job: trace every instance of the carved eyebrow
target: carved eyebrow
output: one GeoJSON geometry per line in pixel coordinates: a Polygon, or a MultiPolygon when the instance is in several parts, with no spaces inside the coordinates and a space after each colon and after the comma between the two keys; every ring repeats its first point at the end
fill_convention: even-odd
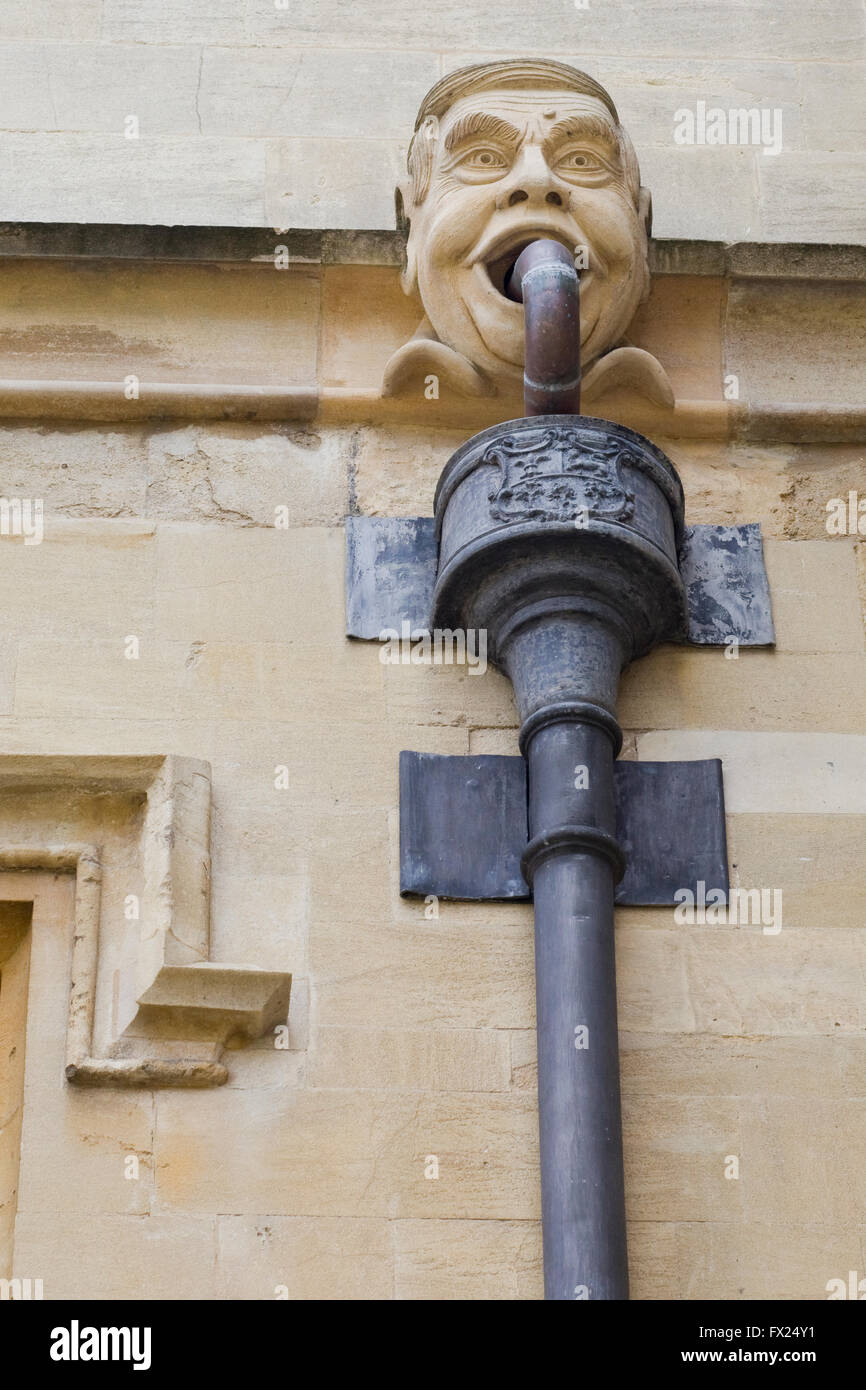
{"type": "Polygon", "coordinates": [[[486,135],[508,144],[517,144],[521,137],[522,132],[505,120],[489,113],[473,112],[459,118],[446,134],[444,143],[446,151],[450,152],[469,137],[479,135],[486,135]]]}
{"type": "Polygon", "coordinates": [[[548,134],[544,142],[544,149],[546,153],[567,138],[585,138],[594,139],[603,143],[613,150],[619,151],[619,142],[617,130],[606,118],[591,114],[572,116],[557,123],[548,134]]]}

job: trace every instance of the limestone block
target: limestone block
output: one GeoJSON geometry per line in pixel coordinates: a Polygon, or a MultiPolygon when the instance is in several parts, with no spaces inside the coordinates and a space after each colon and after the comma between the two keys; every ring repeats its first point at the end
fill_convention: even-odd
{"type": "MultiPolygon", "coordinates": [[[[114,519],[126,516],[143,516],[145,512],[146,466],[141,426],[121,426],[106,429],[98,434],[98,446],[94,448],[94,435],[85,430],[72,431],[25,424],[8,423],[0,427],[0,450],[2,454],[2,495],[8,498],[39,498],[43,501],[45,522],[56,512],[66,512],[75,518],[104,514],[114,519]]],[[[78,577],[84,583],[84,573],[78,577]]]]}
{"type": "Polygon", "coordinates": [[[354,451],[354,477],[358,509],[362,515],[432,515],[434,491],[440,474],[452,453],[465,441],[466,435],[455,430],[394,428],[388,429],[372,426],[359,430],[354,451]]]}
{"type": "Polygon", "coordinates": [[[772,599],[777,652],[862,652],[864,648],[863,626],[858,614],[855,547],[837,543],[836,538],[820,541],[783,542],[771,539],[764,541],[764,553],[772,599]]]}
{"type": "MultiPolygon", "coordinates": [[[[778,936],[763,936],[760,926],[747,928],[682,926],[689,994],[696,1030],[733,1035],[779,1035],[820,1034],[834,1036],[862,1032],[866,1015],[860,980],[866,949],[861,929],[839,928],[829,931],[783,927],[778,936]]],[[[832,902],[827,906],[827,918],[832,920],[832,902]]]]}
{"type": "Polygon", "coordinates": [[[255,959],[266,970],[288,970],[296,977],[306,970],[309,891],[307,876],[303,868],[283,874],[270,874],[261,876],[232,874],[216,871],[213,878],[211,905],[211,942],[215,959],[255,959]]]}
{"type": "MultiPolygon", "coordinates": [[[[390,717],[402,723],[492,727],[513,726],[517,720],[511,687],[505,676],[490,666],[482,673],[476,659],[475,666],[466,665],[384,665],[386,705],[390,717]]],[[[480,656],[480,648],[476,646],[475,657],[480,656]]]]}
{"type": "Polygon", "coordinates": [[[439,77],[439,60],[433,52],[299,49],[288,53],[281,47],[269,45],[246,49],[241,63],[236,48],[210,47],[204,50],[198,105],[203,135],[270,137],[305,136],[312,132],[322,139],[400,140],[411,130],[418,99],[439,77]]]}
{"type": "MultiPolygon", "coordinates": [[[[151,1096],[141,1093],[68,1088],[61,1082],[52,1089],[26,1090],[19,1184],[19,1216],[39,1216],[68,1217],[70,1213],[146,1213],[151,1209],[153,1170],[153,1121],[151,1096]],[[133,1153],[139,1159],[139,1176],[136,1181],[125,1178],[125,1158],[133,1153]]],[[[16,1264],[19,1255],[16,1237],[16,1264]]]]}
{"type": "Polygon", "coordinates": [[[796,540],[831,540],[836,547],[842,549],[853,544],[849,536],[828,537],[827,527],[828,515],[827,504],[833,499],[847,499],[851,490],[862,496],[864,468],[862,448],[841,446],[824,448],[804,446],[795,450],[791,459],[785,496],[785,537],[796,540]]]}
{"type": "Polygon", "coordinates": [[[655,927],[649,929],[621,926],[616,930],[616,960],[619,1026],[624,1031],[690,1032],[694,1027],[694,1010],[689,996],[686,963],[685,926],[674,930],[655,927]]]}
{"type": "Polygon", "coordinates": [[[0,29],[6,41],[43,40],[49,32],[59,41],[77,43],[100,39],[103,0],[71,0],[61,8],[55,7],[50,0],[35,0],[26,7],[20,6],[16,0],[2,0],[0,7],[0,29]]]}
{"type": "Polygon", "coordinates": [[[470,729],[469,753],[474,754],[497,754],[507,756],[519,756],[518,729],[516,724],[507,728],[495,728],[483,727],[470,729]]]}
{"type": "Polygon", "coordinates": [[[844,734],[866,733],[866,658],[862,652],[833,653],[832,663],[833,681],[828,680],[828,658],[823,652],[786,654],[757,649],[740,649],[738,657],[726,656],[727,648],[662,647],[632,666],[622,679],[619,706],[620,718],[626,726],[637,728],[717,728],[722,722],[729,730],[757,728],[816,737],[819,730],[844,734]]]}
{"type": "MultiPolygon", "coordinates": [[[[847,404],[859,401],[858,386],[862,379],[862,344],[866,323],[866,286],[853,283],[824,281],[776,283],[751,279],[732,282],[728,297],[726,369],[739,377],[741,397],[752,403],[792,401],[847,404]],[[799,344],[796,356],[777,351],[781,334],[799,344]]],[[[764,159],[761,163],[777,165],[786,158],[783,154],[776,159],[764,159]]],[[[835,220],[838,239],[845,239],[837,216],[835,220]]],[[[801,172],[804,161],[801,156],[793,156],[801,172]]],[[[848,238],[862,241],[866,220],[859,235],[848,238]]],[[[810,185],[813,202],[816,197],[814,185],[810,185]]],[[[814,155],[804,162],[813,165],[814,155]]]]}
{"type": "Polygon", "coordinates": [[[787,510],[786,495],[790,489],[790,476],[787,469],[793,451],[780,446],[771,448],[711,442],[658,439],[659,445],[675,464],[684,488],[687,518],[690,524],[745,524],[758,521],[761,525],[763,538],[784,535],[787,510]]]}
{"type": "Polygon", "coordinates": [[[742,1182],[725,1178],[725,1157],[741,1153],[740,1119],[737,1101],[714,1096],[707,1098],[674,1098],[643,1094],[638,1098],[623,1097],[623,1130],[627,1211],[631,1219],[661,1221],[713,1221],[742,1219],[742,1182]]]}
{"type": "Polygon", "coordinates": [[[724,386],[721,338],[723,282],[713,277],[657,276],[652,279],[649,299],[638,310],[628,329],[628,341],[652,353],[663,365],[670,378],[676,399],[721,400],[724,386]]]}
{"type": "Polygon", "coordinates": [[[765,1099],[782,1096],[794,1114],[814,1097],[845,1099],[864,1095],[866,1084],[859,1077],[866,1056],[866,1038],[834,1030],[833,1037],[811,1033],[768,1036],[731,1036],[715,1033],[661,1033],[629,1031],[620,1036],[621,1087],[638,1108],[647,1097],[717,1097],[765,1099]]]}
{"type": "Polygon", "coordinates": [[[815,62],[802,65],[800,76],[803,117],[808,148],[815,150],[862,152],[866,138],[866,114],[862,98],[866,69],[862,63],[832,63],[815,62]]]}
{"type": "MultiPolygon", "coordinates": [[[[766,52],[780,59],[850,59],[864,53],[864,22],[855,0],[831,0],[817,39],[812,6],[805,0],[793,0],[782,14],[772,0],[752,0],[747,9],[738,9],[734,18],[725,0],[712,0],[699,8],[684,8],[675,0],[655,0],[611,8],[592,6],[586,11],[565,6],[558,16],[556,43],[562,53],[669,56],[672,32],[677,32],[676,54],[684,56],[742,59],[766,52]]],[[[256,43],[364,47],[375,45],[391,48],[422,46],[473,54],[479,50],[501,54],[549,53],[551,44],[550,17],[540,10],[527,9],[517,0],[507,0],[494,10],[480,9],[469,12],[455,0],[446,0],[435,13],[420,11],[407,0],[401,0],[386,10],[346,12],[337,0],[323,0],[314,11],[275,10],[269,0],[253,0],[249,12],[250,38],[256,43]]]]}
{"type": "Polygon", "coordinates": [[[37,632],[42,639],[68,639],[73,632],[79,640],[96,639],[109,640],[122,658],[126,634],[137,634],[141,639],[152,630],[152,590],[156,579],[154,527],[148,521],[93,518],[78,520],[57,517],[44,520],[43,541],[37,545],[25,545],[23,538],[10,535],[0,539],[4,576],[11,626],[19,614],[26,647],[37,632]],[[65,595],[63,605],[58,605],[59,594],[65,595]]]}
{"type": "Polygon", "coordinates": [[[514,1029],[509,1032],[511,1069],[511,1084],[515,1089],[533,1091],[537,1089],[537,1036],[534,1029],[514,1029]]]}
{"type": "MultiPolygon", "coordinates": [[[[165,46],[146,48],[95,43],[76,43],[74,64],[67,44],[59,42],[7,45],[0,49],[0,126],[6,130],[125,133],[128,116],[136,116],[140,137],[159,135],[192,135],[201,131],[196,109],[199,59],[195,49],[165,46]]],[[[56,32],[53,22],[46,30],[53,38],[56,32]]]]}
{"type": "MultiPolygon", "coordinates": [[[[761,159],[757,167],[760,195],[761,236],[767,240],[790,240],[793,228],[802,229],[799,236],[804,240],[862,244],[866,230],[866,155],[847,152],[812,153],[806,161],[797,153],[782,154],[774,159],[761,159]]],[[[828,109],[835,104],[833,95],[828,93],[827,101],[828,109]]]]}
{"type": "Polygon", "coordinates": [[[301,1300],[387,1300],[393,1296],[393,1262],[390,1223],[382,1219],[331,1217],[288,1217],[267,1215],[259,1216],[223,1216],[218,1218],[218,1264],[220,1297],[230,1300],[276,1299],[301,1300]]]}
{"type": "Polygon", "coordinates": [[[733,883],[738,886],[772,885],[782,889],[785,927],[862,927],[866,919],[866,885],[863,873],[863,848],[866,841],[866,819],[862,816],[834,816],[831,823],[818,815],[781,815],[736,814],[728,817],[727,828],[728,851],[733,883]]]}
{"type": "Polygon", "coordinates": [[[204,11],[191,4],[176,5],[169,0],[104,0],[102,38],[112,44],[123,42],[141,44],[190,43],[217,44],[244,44],[248,37],[244,10],[233,0],[213,0],[204,11]]]}
{"type": "MultiPolygon", "coordinates": [[[[421,307],[402,293],[397,269],[387,266],[325,265],[322,277],[322,317],[321,380],[324,388],[368,389],[378,397],[385,362],[393,351],[416,330],[421,307]]],[[[366,472],[368,450],[373,440],[383,449],[391,448],[394,431],[372,425],[352,429],[349,439],[352,459],[360,472],[366,472]]],[[[359,495],[359,509],[366,514],[370,509],[359,495]]],[[[401,475],[409,471],[411,464],[403,462],[399,470],[401,475]]],[[[415,447],[424,445],[427,436],[421,432],[415,447]]]]}
{"type": "Polygon", "coordinates": [[[286,517],[290,526],[342,526],[347,497],[346,459],[334,434],[321,435],[302,428],[225,423],[152,431],[147,442],[147,515],[185,522],[196,520],[242,526],[274,527],[286,517]]]}
{"type": "Polygon", "coordinates": [[[215,1219],[211,1216],[197,1217],[176,1214],[130,1215],[107,1214],[95,1220],[92,1214],[79,1215],[74,1211],[64,1214],[64,1240],[58,1241],[58,1214],[21,1213],[16,1229],[15,1270],[19,1277],[42,1277],[45,1299],[79,1300],[83,1298],[136,1301],[145,1298],[172,1300],[200,1300],[220,1297],[217,1284],[215,1219]]]}
{"type": "Polygon", "coordinates": [[[781,1224],[762,1219],[741,1224],[727,1222],[685,1223],[677,1227],[677,1298],[684,1300],[710,1299],[715,1301],[764,1300],[826,1300],[828,1279],[839,1277],[846,1279],[849,1269],[862,1267],[862,1229],[847,1221],[841,1228],[820,1230],[805,1228],[799,1221],[799,1210],[792,1205],[786,1219],[781,1224]]]}
{"type": "MultiPolygon", "coordinates": [[[[394,226],[393,192],[405,158],[405,147],[392,140],[284,138],[267,142],[263,223],[279,228],[329,228],[348,226],[357,229],[390,229],[394,226]]],[[[258,156],[263,148],[258,142],[226,142],[221,144],[251,143],[258,156]]],[[[249,207],[253,206],[250,188],[249,207]]]]}
{"type": "Polygon", "coordinates": [[[457,928],[426,921],[413,928],[387,929],[352,917],[353,932],[347,933],[344,921],[337,922],[329,935],[323,927],[313,929],[310,948],[312,969],[317,982],[318,1016],[321,1023],[342,1026],[369,1026],[371,1020],[390,1027],[491,1028],[524,1028],[534,1026],[533,946],[524,923],[516,934],[504,912],[502,937],[493,940],[489,928],[460,923],[457,928]]]}
{"type": "Polygon", "coordinates": [[[677,1300],[680,1296],[681,1271],[678,1263],[677,1232],[687,1225],[695,1225],[700,1229],[701,1223],[672,1223],[632,1220],[627,1223],[630,1300],[677,1300]]]}
{"type": "Polygon", "coordinates": [[[455,1092],[504,1091],[509,1088],[508,1034],[503,1031],[472,1029],[437,1029],[426,1031],[344,1027],[324,1027],[316,1031],[308,1083],[315,1088],[372,1089],[455,1092]]]}
{"type": "MultiPolygon", "coordinates": [[[[776,62],[760,62],[760,49],[748,55],[744,48],[735,58],[717,56],[719,50],[708,46],[701,54],[688,58],[666,55],[661,58],[647,58],[642,51],[623,57],[598,57],[595,75],[615,96],[618,111],[627,127],[633,131],[641,148],[647,145],[673,148],[674,114],[680,108],[694,109],[697,100],[704,100],[707,107],[782,109],[783,149],[803,149],[800,73],[808,67],[776,62]]],[[[836,81],[846,82],[846,68],[841,63],[837,68],[829,65],[823,71],[835,74],[836,81]]],[[[675,21],[679,32],[683,24],[679,15],[675,21]]],[[[776,48],[763,51],[775,58],[776,48]]]]}
{"type": "Polygon", "coordinates": [[[160,634],[173,641],[295,643],[329,652],[332,662],[351,653],[357,667],[357,646],[345,642],[345,604],[342,568],[344,541],[343,529],[310,528],[286,530],[204,528],[198,525],[173,525],[160,528],[158,539],[159,586],[157,616],[160,634]]]}
{"type": "Polygon", "coordinates": [[[12,133],[5,135],[1,171],[6,194],[5,215],[11,221],[66,221],[164,224],[263,226],[273,220],[265,215],[265,146],[255,140],[153,136],[131,141],[120,134],[12,133]]]}
{"type": "Polygon", "coordinates": [[[394,1222],[395,1246],[395,1297],[400,1300],[485,1301],[541,1299],[543,1295],[540,1223],[527,1221],[444,1220],[438,1219],[410,1220],[394,1222]]]}
{"type": "Polygon", "coordinates": [[[327,1090],[288,1092],[223,1091],[197,1094],[194,1106],[175,1107],[168,1092],[160,1093],[156,1120],[160,1162],[157,1178],[159,1201],[171,1209],[194,1212],[217,1210],[268,1210],[276,1215],[404,1216],[455,1215],[501,1219],[534,1218],[538,1215],[537,1124],[534,1103],[515,1098],[474,1095],[461,1098],[327,1090]],[[424,1178],[425,1162],[433,1154],[439,1159],[439,1179],[424,1178]],[[236,1137],[229,1150],[222,1139],[227,1123],[236,1137]],[[211,1104],[216,1095],[221,1101],[218,1112],[211,1104]]]}
{"type": "Polygon", "coordinates": [[[756,1097],[741,1103],[742,1139],[741,1182],[746,1220],[782,1226],[793,1219],[800,1229],[844,1230],[854,1213],[862,1212],[866,1191],[866,1176],[863,1171],[862,1155],[866,1126],[866,1104],[864,1100],[810,1097],[807,1125],[800,1110],[784,1097],[756,1097]]]}
{"type": "Polygon", "coordinates": [[[725,241],[755,240],[759,212],[755,189],[755,166],[758,159],[764,163],[777,162],[765,157],[752,146],[679,146],[672,144],[668,146],[639,146],[642,182],[653,191],[653,233],[656,238],[680,238],[692,240],[716,240],[722,229],[725,241]]]}
{"type": "Polygon", "coordinates": [[[859,815],[866,813],[866,791],[862,771],[866,757],[866,738],[852,734],[682,730],[671,732],[661,731],[639,734],[638,747],[640,759],[695,759],[718,756],[723,760],[726,809],[728,814],[739,812],[859,815]]]}
{"type": "MultiPolygon", "coordinates": [[[[0,262],[5,308],[0,348],[0,371],[10,379],[50,378],[77,382],[116,383],[117,412],[134,418],[152,384],[222,384],[228,387],[307,387],[315,380],[319,281],[316,269],[302,266],[280,269],[271,263],[190,265],[152,261],[105,264],[51,259],[38,263],[10,258],[0,262]],[[137,378],[141,401],[126,397],[129,376],[137,378]]],[[[112,172],[124,187],[132,183],[136,170],[105,155],[101,176],[109,186],[112,172]]],[[[116,221],[150,220],[141,210],[129,209],[126,217],[115,207],[116,221]]],[[[102,221],[111,213],[111,188],[106,186],[102,221]]],[[[69,152],[70,166],[84,176],[73,152],[69,152]]],[[[146,152],[163,141],[140,141],[146,152]]],[[[173,164],[167,160],[163,177],[168,177],[173,164]]],[[[225,164],[225,177],[231,177],[232,163],[225,164]]],[[[11,140],[50,138],[11,136],[11,140]]],[[[86,404],[79,401],[76,419],[86,404]]],[[[186,149],[201,142],[185,141],[186,149]]],[[[63,137],[80,141],[89,137],[63,137]]]]}

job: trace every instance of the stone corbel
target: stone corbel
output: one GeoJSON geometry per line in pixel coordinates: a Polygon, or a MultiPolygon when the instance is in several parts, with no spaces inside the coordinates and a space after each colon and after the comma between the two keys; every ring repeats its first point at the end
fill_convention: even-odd
{"type": "Polygon", "coordinates": [[[0,869],[75,872],[75,916],[67,1029],[66,1078],[76,1085],[103,1087],[213,1086],[229,1079],[221,1051],[231,1040],[256,1039],[287,1019],[292,975],[210,961],[210,769],[208,763],[183,757],[11,757],[0,758],[0,790],[117,791],[146,799],[138,850],[142,871],[142,931],[133,963],[136,1013],[102,1055],[94,1047],[104,864],[102,848],[94,843],[32,844],[0,849],[0,869]]]}

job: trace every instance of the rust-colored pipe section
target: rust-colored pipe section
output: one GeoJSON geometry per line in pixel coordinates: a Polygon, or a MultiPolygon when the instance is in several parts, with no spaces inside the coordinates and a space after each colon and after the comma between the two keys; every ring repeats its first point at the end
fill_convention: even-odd
{"type": "Polygon", "coordinates": [[[524,398],[526,415],[580,414],[580,348],[579,277],[570,252],[560,242],[541,238],[525,248],[516,261],[505,286],[505,293],[515,301],[523,302],[525,310],[525,343],[524,398]]]}

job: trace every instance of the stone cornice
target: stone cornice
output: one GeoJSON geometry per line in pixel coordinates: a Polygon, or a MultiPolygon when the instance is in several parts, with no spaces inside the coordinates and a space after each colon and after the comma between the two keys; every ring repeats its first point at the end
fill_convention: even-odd
{"type": "MultiPolygon", "coordinates": [[[[317,265],[352,264],[378,266],[401,266],[406,237],[397,230],[324,230],[118,224],[44,223],[0,223],[0,258],[116,260],[254,264],[271,265],[277,247],[286,247],[290,263],[317,265]]],[[[650,268],[654,274],[748,278],[865,281],[866,277],[866,246],[826,243],[741,242],[737,243],[676,239],[653,239],[650,243],[650,268]]]]}

